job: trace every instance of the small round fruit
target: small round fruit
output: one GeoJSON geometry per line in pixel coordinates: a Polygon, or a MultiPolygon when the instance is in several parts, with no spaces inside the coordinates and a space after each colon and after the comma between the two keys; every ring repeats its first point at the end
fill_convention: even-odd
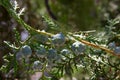
{"type": "Polygon", "coordinates": [[[48,71],[44,71],[44,76],[48,78],[51,78],[52,76],[48,71]]]}
{"type": "Polygon", "coordinates": [[[114,51],[116,54],[120,54],[120,47],[115,47],[114,51]]]}
{"type": "Polygon", "coordinates": [[[26,58],[26,57],[30,57],[32,53],[32,51],[30,47],[31,46],[26,45],[22,47],[20,51],[21,51],[23,56],[26,58]]]}
{"type": "Polygon", "coordinates": [[[33,40],[43,43],[46,43],[48,41],[48,37],[44,35],[36,34],[38,35],[33,36],[33,40]]]}
{"type": "Polygon", "coordinates": [[[71,47],[72,51],[76,54],[81,54],[84,50],[85,52],[85,44],[82,43],[77,41],[78,42],[74,42],[71,47]]]}
{"type": "Polygon", "coordinates": [[[108,47],[111,49],[115,49],[116,45],[115,46],[115,42],[112,42],[108,44],[108,47]]]}
{"type": "Polygon", "coordinates": [[[52,43],[56,46],[62,46],[65,42],[65,36],[61,33],[59,33],[55,35],[52,37],[52,43]]]}
{"type": "Polygon", "coordinates": [[[36,55],[41,58],[47,57],[46,56],[46,48],[45,50],[44,46],[40,45],[39,49],[36,51],[36,55]]]}
{"type": "Polygon", "coordinates": [[[56,53],[58,52],[54,49],[50,49],[49,48],[47,57],[50,62],[54,61],[57,62],[61,61],[61,55],[56,53]]]}
{"type": "Polygon", "coordinates": [[[55,59],[57,55],[57,51],[53,49],[49,49],[48,52],[48,56],[47,54],[48,59],[53,60],[51,59],[55,59]]]}
{"type": "Polygon", "coordinates": [[[61,54],[66,55],[70,53],[71,52],[67,49],[63,49],[61,52],[61,54]]]}
{"type": "Polygon", "coordinates": [[[23,57],[23,53],[20,51],[16,53],[16,60],[21,61],[23,57]]]}
{"type": "Polygon", "coordinates": [[[70,55],[71,51],[67,49],[63,49],[60,53],[61,53],[61,56],[63,60],[66,60],[69,56],[70,58],[71,53],[70,55]]]}
{"type": "Polygon", "coordinates": [[[33,65],[33,69],[41,69],[42,67],[42,63],[38,60],[36,61],[34,61],[33,65]]]}

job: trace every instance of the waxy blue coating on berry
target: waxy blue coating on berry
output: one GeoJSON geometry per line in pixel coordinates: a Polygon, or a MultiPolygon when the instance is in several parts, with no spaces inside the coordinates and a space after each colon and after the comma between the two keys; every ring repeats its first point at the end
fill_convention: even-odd
{"type": "Polygon", "coordinates": [[[80,42],[77,41],[73,43],[71,47],[72,51],[76,54],[81,54],[84,50],[85,52],[85,44],[84,44],[80,42]]]}
{"type": "Polygon", "coordinates": [[[26,45],[22,47],[21,50],[22,53],[24,57],[30,57],[32,53],[32,51],[30,47],[31,46],[26,45]]]}
{"type": "Polygon", "coordinates": [[[33,39],[39,42],[46,43],[48,41],[48,37],[44,35],[36,35],[32,38],[35,38],[33,39]]]}
{"type": "Polygon", "coordinates": [[[61,54],[66,55],[64,54],[69,54],[71,52],[67,49],[63,49],[61,52],[61,54]]]}
{"type": "Polygon", "coordinates": [[[43,47],[45,46],[40,45],[39,49],[36,51],[36,55],[39,57],[43,57],[41,58],[46,57],[46,53],[47,53],[45,48],[43,47]]]}
{"type": "Polygon", "coordinates": [[[116,54],[120,54],[120,47],[116,47],[114,50],[114,51],[116,54]]]}
{"type": "Polygon", "coordinates": [[[48,51],[48,55],[47,56],[48,60],[52,62],[52,60],[58,61],[57,62],[61,60],[61,58],[60,54],[57,54],[57,51],[54,49],[49,49],[48,51]]]}
{"type": "Polygon", "coordinates": [[[38,61],[34,61],[33,65],[33,69],[41,69],[42,67],[42,63],[41,62],[37,60],[38,61]]]}
{"type": "Polygon", "coordinates": [[[53,49],[49,49],[48,52],[48,57],[47,55],[48,59],[55,59],[57,55],[57,51],[53,49]]]}
{"type": "Polygon", "coordinates": [[[52,37],[52,43],[56,46],[62,46],[65,42],[65,36],[61,33],[59,33],[55,35],[52,37]]]}
{"type": "Polygon", "coordinates": [[[38,61],[34,61],[33,65],[34,63],[34,66],[38,66],[40,63],[40,61],[36,60],[38,61]]]}
{"type": "Polygon", "coordinates": [[[23,57],[23,53],[20,51],[16,53],[16,60],[20,61],[23,57]]]}
{"type": "Polygon", "coordinates": [[[115,49],[116,45],[115,46],[115,42],[112,42],[108,44],[108,47],[111,49],[115,49]]]}

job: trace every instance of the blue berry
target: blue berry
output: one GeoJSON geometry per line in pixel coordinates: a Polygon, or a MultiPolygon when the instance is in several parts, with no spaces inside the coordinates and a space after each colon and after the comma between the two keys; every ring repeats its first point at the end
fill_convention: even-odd
{"type": "Polygon", "coordinates": [[[61,54],[66,55],[70,53],[71,52],[67,49],[63,49],[61,52],[61,54]]]}
{"type": "Polygon", "coordinates": [[[43,58],[46,57],[46,50],[43,45],[40,45],[39,49],[36,51],[36,55],[39,57],[43,58]]]}
{"type": "Polygon", "coordinates": [[[81,54],[84,50],[85,52],[85,44],[82,43],[77,41],[78,42],[74,42],[71,47],[72,51],[76,54],[81,54]]]}
{"type": "Polygon", "coordinates": [[[120,54],[120,47],[115,47],[114,51],[116,54],[120,54]]]}
{"type": "Polygon", "coordinates": [[[48,66],[52,68],[54,66],[56,66],[56,63],[61,62],[61,58],[62,58],[59,53],[58,55],[56,51],[57,50],[51,49],[49,50],[48,51],[48,55],[47,56],[48,62],[48,66]]]}
{"type": "Polygon", "coordinates": [[[42,63],[41,62],[37,60],[38,61],[34,61],[33,65],[33,69],[41,69],[42,67],[42,63]]]}
{"type": "Polygon", "coordinates": [[[53,49],[49,49],[48,52],[48,53],[47,57],[49,61],[47,62],[50,62],[52,64],[53,61],[58,62],[62,61],[61,60],[61,55],[56,53],[58,52],[57,51],[53,49]]]}
{"type": "Polygon", "coordinates": [[[69,58],[71,56],[71,53],[70,55],[71,51],[67,49],[63,49],[60,53],[61,53],[61,56],[63,60],[66,60],[68,56],[69,58]]]}
{"type": "Polygon", "coordinates": [[[38,35],[36,35],[33,37],[35,41],[37,41],[42,43],[46,43],[48,41],[48,37],[44,35],[36,34],[38,35]]]}
{"type": "Polygon", "coordinates": [[[65,42],[65,36],[61,33],[59,33],[55,35],[52,37],[52,43],[56,46],[62,46],[65,42]]]}
{"type": "Polygon", "coordinates": [[[54,59],[57,57],[57,51],[53,49],[49,49],[48,52],[48,56],[47,54],[48,59],[51,59],[49,60],[54,59]]]}
{"type": "Polygon", "coordinates": [[[49,73],[50,72],[45,71],[44,74],[45,77],[50,78],[53,76],[49,73]]]}
{"type": "Polygon", "coordinates": [[[38,66],[41,62],[38,60],[36,62],[35,60],[33,64],[35,65],[33,66],[38,66]]]}
{"type": "Polygon", "coordinates": [[[22,55],[26,58],[27,56],[27,58],[31,56],[32,52],[31,48],[29,47],[31,46],[26,45],[21,48],[22,55]]]}
{"type": "Polygon", "coordinates": [[[116,45],[115,46],[115,42],[112,42],[108,44],[108,47],[111,49],[115,49],[116,45]]]}
{"type": "Polygon", "coordinates": [[[16,60],[21,61],[23,57],[23,53],[20,51],[16,53],[16,60]]]}

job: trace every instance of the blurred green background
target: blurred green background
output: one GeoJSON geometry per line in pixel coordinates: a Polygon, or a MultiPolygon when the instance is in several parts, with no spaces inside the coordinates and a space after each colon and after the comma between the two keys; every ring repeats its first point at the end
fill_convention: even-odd
{"type": "MultiPolygon", "coordinates": [[[[97,6],[95,0],[47,0],[49,1],[49,5],[50,9],[51,10],[53,14],[57,19],[56,21],[61,25],[63,26],[59,26],[68,31],[72,31],[87,30],[98,29],[96,28],[100,27],[99,19],[98,6],[98,4],[97,6]]],[[[46,9],[44,0],[35,0],[30,2],[33,4],[33,8],[35,8],[31,10],[33,10],[39,14],[47,16],[51,16],[50,15],[47,9],[46,9]]]]}

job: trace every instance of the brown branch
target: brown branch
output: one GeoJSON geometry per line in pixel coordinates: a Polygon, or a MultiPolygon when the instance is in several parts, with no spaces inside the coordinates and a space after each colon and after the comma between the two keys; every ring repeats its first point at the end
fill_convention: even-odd
{"type": "Polygon", "coordinates": [[[79,41],[87,45],[91,46],[95,48],[104,50],[106,52],[111,54],[120,58],[120,55],[115,53],[115,52],[109,49],[102,46],[97,45],[93,43],[91,43],[87,41],[80,38],[76,40],[74,37],[70,36],[68,37],[72,37],[70,38],[74,41],[79,41]]]}

